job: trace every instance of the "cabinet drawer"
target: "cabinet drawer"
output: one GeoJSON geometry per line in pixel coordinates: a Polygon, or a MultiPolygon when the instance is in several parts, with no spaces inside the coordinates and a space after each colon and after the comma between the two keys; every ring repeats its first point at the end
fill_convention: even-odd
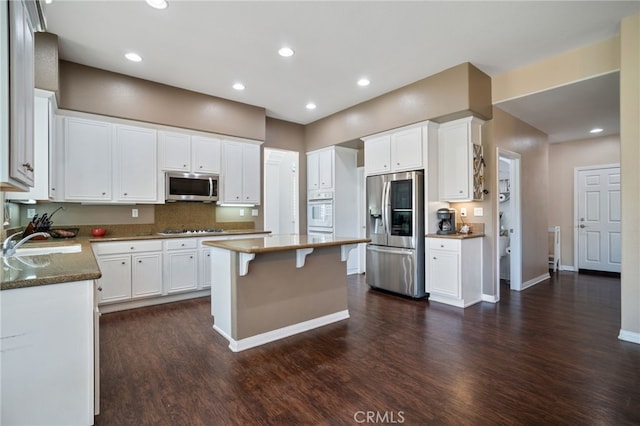
{"type": "Polygon", "coordinates": [[[459,251],[461,246],[461,241],[456,239],[438,238],[427,238],[427,244],[429,249],[445,250],[454,251],[459,251]]]}
{"type": "Polygon", "coordinates": [[[92,246],[93,250],[96,255],[101,255],[136,252],[151,251],[162,251],[162,242],[159,240],[131,240],[129,241],[98,243],[93,243],[92,246]]]}
{"type": "Polygon", "coordinates": [[[176,250],[189,249],[193,249],[197,248],[197,239],[193,238],[187,238],[185,239],[173,239],[165,241],[165,246],[167,250],[176,250]]]}

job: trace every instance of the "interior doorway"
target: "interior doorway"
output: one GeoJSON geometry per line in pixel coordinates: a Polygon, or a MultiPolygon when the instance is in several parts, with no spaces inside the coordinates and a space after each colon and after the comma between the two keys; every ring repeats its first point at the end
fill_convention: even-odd
{"type": "Polygon", "coordinates": [[[299,234],[299,166],[299,153],[294,151],[264,148],[264,177],[263,181],[264,187],[264,203],[263,207],[264,229],[270,231],[274,234],[299,234]]]}
{"type": "Polygon", "coordinates": [[[574,262],[578,270],[588,270],[621,273],[621,206],[620,169],[619,164],[584,167],[579,167],[574,170],[574,230],[574,249],[575,257],[574,262]]]}
{"type": "Polygon", "coordinates": [[[498,244],[496,244],[496,286],[497,290],[496,299],[500,300],[500,292],[501,282],[508,281],[510,290],[522,290],[522,255],[521,232],[521,201],[520,168],[521,158],[519,154],[498,148],[497,156],[499,160],[497,173],[498,179],[498,207],[496,211],[496,235],[498,235],[498,244]]]}

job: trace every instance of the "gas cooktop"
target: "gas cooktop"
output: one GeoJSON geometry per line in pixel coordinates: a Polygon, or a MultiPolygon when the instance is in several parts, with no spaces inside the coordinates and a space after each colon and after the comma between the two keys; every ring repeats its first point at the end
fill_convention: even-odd
{"type": "Polygon", "coordinates": [[[158,233],[158,235],[197,235],[202,234],[225,233],[226,231],[220,228],[206,228],[204,229],[184,229],[182,230],[168,229],[158,233]]]}

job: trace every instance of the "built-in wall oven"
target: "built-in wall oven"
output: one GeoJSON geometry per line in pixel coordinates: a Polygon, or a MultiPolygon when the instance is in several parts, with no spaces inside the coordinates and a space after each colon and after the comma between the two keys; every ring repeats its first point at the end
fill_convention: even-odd
{"type": "Polygon", "coordinates": [[[307,234],[333,234],[334,227],[333,202],[333,192],[313,192],[308,195],[307,224],[307,234]]]}

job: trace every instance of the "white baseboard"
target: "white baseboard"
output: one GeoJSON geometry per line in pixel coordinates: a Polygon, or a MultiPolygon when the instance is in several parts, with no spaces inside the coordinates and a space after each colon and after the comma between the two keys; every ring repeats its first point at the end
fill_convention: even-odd
{"type": "Polygon", "coordinates": [[[618,338],[621,340],[638,344],[640,344],[640,333],[635,332],[627,331],[621,329],[618,338]]]}
{"type": "Polygon", "coordinates": [[[129,301],[119,302],[111,304],[103,304],[99,305],[99,311],[102,313],[108,313],[131,309],[156,305],[209,296],[211,295],[211,289],[201,290],[156,297],[138,299],[129,301]]]}
{"type": "Polygon", "coordinates": [[[258,346],[296,334],[300,333],[346,319],[350,317],[348,309],[338,312],[278,329],[239,340],[236,340],[219,329],[214,324],[213,328],[230,342],[228,347],[234,352],[238,352],[258,346]]]}
{"type": "Polygon", "coordinates": [[[528,288],[545,280],[550,278],[550,275],[547,271],[547,273],[541,275],[525,282],[523,282],[520,290],[523,290],[528,288]]]}
{"type": "Polygon", "coordinates": [[[577,270],[578,269],[573,266],[569,265],[560,265],[559,270],[562,271],[569,271],[576,272],[577,270]]]}
{"type": "Polygon", "coordinates": [[[498,300],[497,296],[493,295],[482,294],[482,301],[484,301],[492,303],[497,303],[499,299],[498,300]]]}

